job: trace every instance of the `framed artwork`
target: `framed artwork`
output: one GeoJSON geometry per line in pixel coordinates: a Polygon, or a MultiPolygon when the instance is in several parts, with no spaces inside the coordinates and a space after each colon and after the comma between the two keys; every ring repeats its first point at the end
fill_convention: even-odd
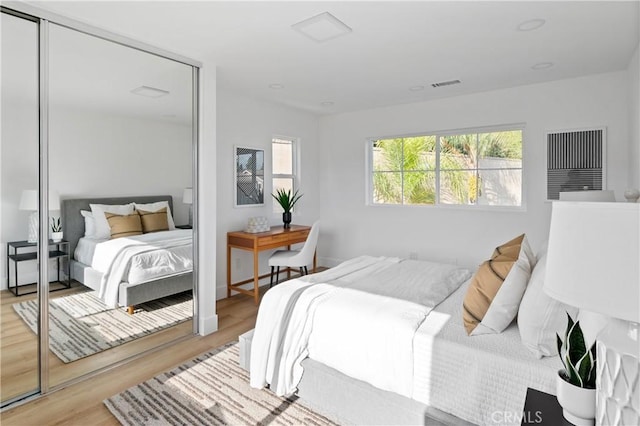
{"type": "Polygon", "coordinates": [[[235,146],[235,158],[234,175],[235,191],[234,202],[236,207],[253,206],[264,206],[264,150],[255,148],[235,146]]]}

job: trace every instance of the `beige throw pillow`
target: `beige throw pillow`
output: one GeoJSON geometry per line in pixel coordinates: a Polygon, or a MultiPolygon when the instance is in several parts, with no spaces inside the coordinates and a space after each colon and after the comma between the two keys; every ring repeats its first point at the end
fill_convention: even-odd
{"type": "Polygon", "coordinates": [[[110,228],[110,238],[112,239],[137,235],[142,235],[142,227],[140,217],[137,213],[126,215],[122,215],[106,212],[105,216],[110,228]]]}
{"type": "Polygon", "coordinates": [[[535,258],[524,234],[500,246],[495,249],[492,258],[486,261],[481,265],[472,279],[463,303],[463,318],[465,329],[469,335],[494,334],[502,332],[513,320],[517,314],[519,305],[526,288],[531,272],[531,267],[535,258]]]}
{"type": "Polygon", "coordinates": [[[142,210],[137,210],[141,220],[142,226],[142,231],[145,233],[164,231],[170,230],[169,229],[167,210],[166,207],[153,212],[142,210]]]}

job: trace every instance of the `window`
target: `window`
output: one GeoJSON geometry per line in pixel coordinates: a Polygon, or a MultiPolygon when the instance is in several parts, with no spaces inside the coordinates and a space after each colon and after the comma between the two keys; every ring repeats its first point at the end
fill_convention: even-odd
{"type": "MultiPolygon", "coordinates": [[[[296,162],[295,140],[288,138],[272,138],[272,162],[273,172],[272,176],[273,182],[273,193],[279,189],[290,190],[294,193],[296,189],[296,175],[297,171],[296,162]]],[[[273,212],[282,212],[282,209],[278,203],[273,202],[273,212]]]]}
{"type": "Polygon", "coordinates": [[[522,206],[522,129],[505,130],[461,133],[456,132],[372,140],[370,145],[371,153],[371,189],[370,199],[373,204],[503,206],[522,206]]]}

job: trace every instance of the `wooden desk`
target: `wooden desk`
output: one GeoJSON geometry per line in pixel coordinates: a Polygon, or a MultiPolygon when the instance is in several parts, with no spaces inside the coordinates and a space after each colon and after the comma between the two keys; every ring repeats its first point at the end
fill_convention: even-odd
{"type": "MultiPolygon", "coordinates": [[[[259,280],[270,275],[268,273],[259,277],[259,267],[258,260],[260,251],[270,250],[282,247],[286,247],[290,250],[291,245],[305,242],[311,229],[311,226],[292,225],[286,230],[282,226],[272,227],[269,231],[258,233],[248,233],[243,231],[227,232],[227,297],[230,297],[232,291],[238,292],[254,297],[255,304],[259,305],[259,280]],[[254,278],[235,283],[232,283],[231,272],[231,249],[233,248],[253,252],[254,278]],[[247,290],[239,287],[253,281],[254,285],[253,290],[247,290]]],[[[314,273],[316,269],[316,257],[314,253],[313,269],[314,273]]],[[[290,269],[287,269],[287,277],[290,278],[290,269]]]]}

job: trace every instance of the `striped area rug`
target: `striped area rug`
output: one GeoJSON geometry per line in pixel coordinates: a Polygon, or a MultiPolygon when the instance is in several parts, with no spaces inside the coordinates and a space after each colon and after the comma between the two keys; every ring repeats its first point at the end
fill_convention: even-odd
{"type": "MultiPolygon", "coordinates": [[[[153,301],[137,306],[133,315],[128,314],[125,308],[112,309],[107,307],[97,296],[95,290],[49,300],[50,350],[65,363],[80,359],[170,327],[191,319],[193,314],[192,293],[186,292],[153,301]]],[[[37,299],[13,304],[13,308],[34,333],[36,333],[38,316],[37,299]]]]}
{"type": "Polygon", "coordinates": [[[104,403],[121,424],[129,426],[155,425],[335,425],[332,421],[307,408],[298,401],[296,397],[284,398],[276,396],[268,390],[250,388],[248,372],[239,367],[239,348],[237,342],[233,342],[198,357],[168,372],[164,373],[105,400],[104,403]]]}

